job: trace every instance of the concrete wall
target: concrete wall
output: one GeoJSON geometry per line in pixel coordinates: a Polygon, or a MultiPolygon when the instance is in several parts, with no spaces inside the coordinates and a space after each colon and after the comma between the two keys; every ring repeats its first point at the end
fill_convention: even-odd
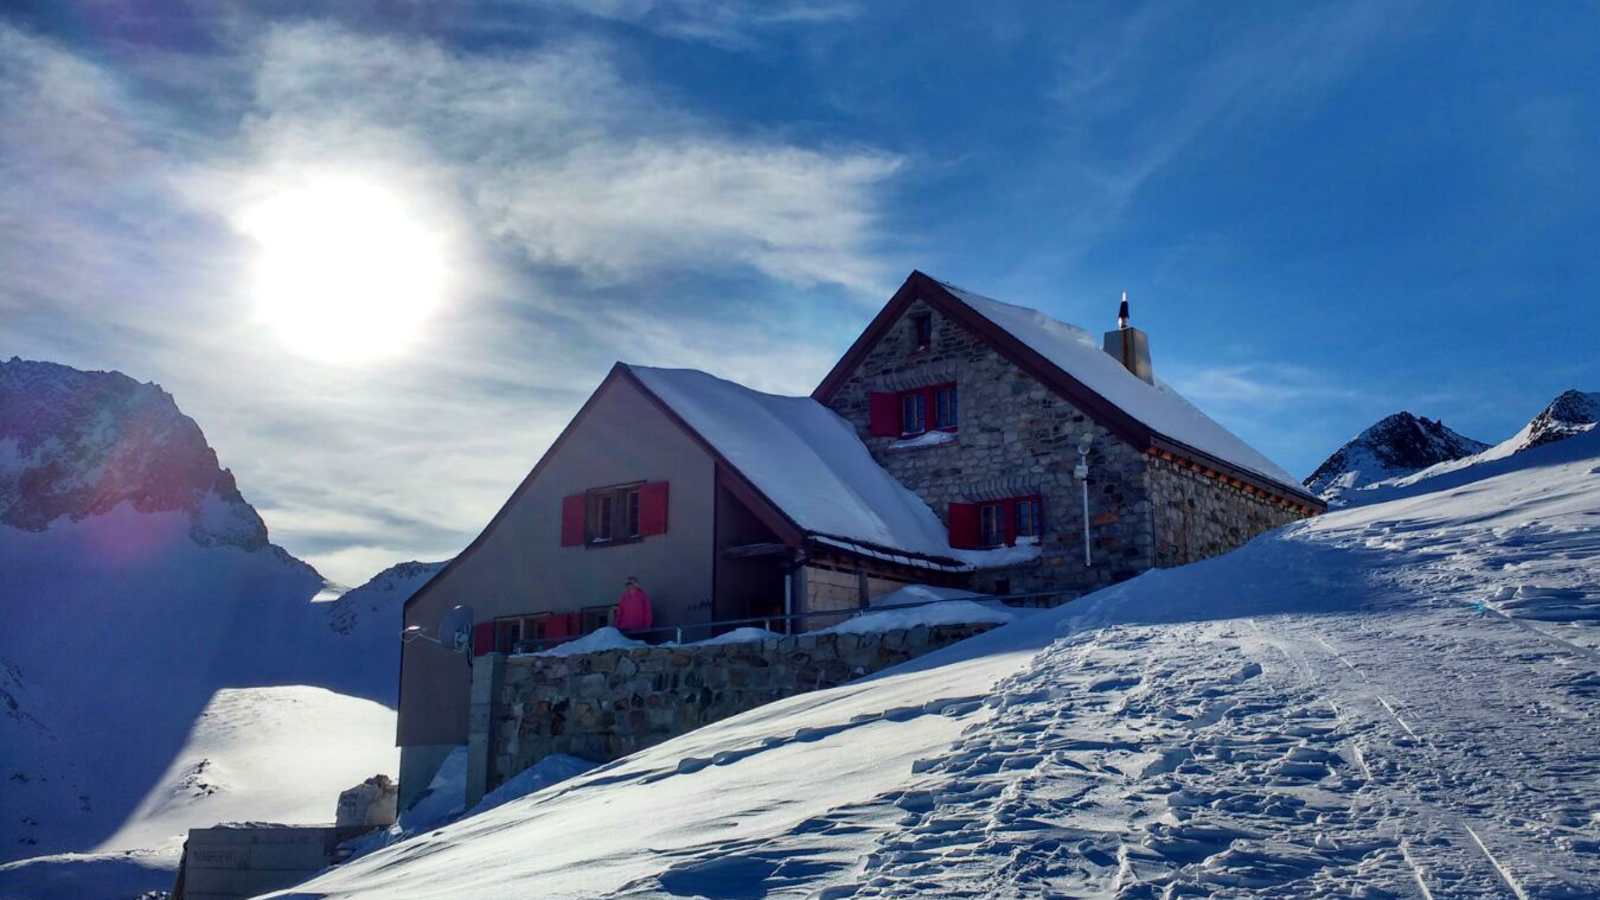
{"type": "Polygon", "coordinates": [[[176,900],[238,900],[298,885],[338,860],[335,847],[341,842],[372,830],[367,827],[296,826],[255,824],[192,829],[185,844],[174,896],[176,900]]]}
{"type": "Polygon", "coordinates": [[[449,744],[432,745],[413,745],[401,747],[400,760],[398,808],[402,811],[410,809],[425,793],[445,760],[459,745],[449,744]]]}
{"type": "MultiPolygon", "coordinates": [[[[406,622],[433,631],[442,615],[457,603],[472,606],[479,622],[500,616],[616,603],[627,575],[637,575],[652,598],[659,626],[709,621],[712,617],[715,468],[712,457],[626,378],[615,378],[599,391],[528,489],[516,499],[478,547],[445,572],[407,609],[406,622]],[[562,498],[591,488],[641,480],[669,482],[668,531],[639,541],[595,547],[560,547],[562,498]]],[[[403,746],[466,743],[468,674],[463,659],[425,641],[408,643],[403,652],[398,742],[403,746]]]]}
{"type": "Polygon", "coordinates": [[[1003,577],[1014,592],[1061,588],[1087,591],[1130,577],[1154,565],[1154,536],[1144,454],[1092,422],[1084,412],[1023,371],[969,330],[919,301],[912,304],[835,393],[830,406],[853,423],[881,466],[929,503],[943,520],[950,502],[971,502],[1036,493],[1042,496],[1044,524],[1040,560],[1013,569],[979,574],[973,587],[991,591],[1003,577]],[[895,391],[955,381],[960,407],[957,441],[928,447],[895,448],[896,438],[870,436],[868,394],[875,391],[895,391]],[[1077,439],[1087,429],[1096,435],[1089,459],[1091,469],[1090,530],[1096,564],[1087,570],[1082,563],[1083,531],[1079,482],[1073,476],[1077,439]],[[932,315],[933,341],[929,349],[917,350],[909,317],[918,314],[932,315]]]}
{"type": "Polygon", "coordinates": [[[1156,565],[1164,567],[1176,566],[1221,554],[1237,547],[1259,534],[1304,517],[1300,511],[1272,503],[1189,468],[1167,460],[1150,459],[1149,478],[1154,506],[1156,545],[1156,565]]]}
{"type": "MultiPolygon", "coordinates": [[[[494,694],[482,739],[474,733],[472,747],[486,747],[483,765],[489,774],[475,788],[486,792],[551,753],[564,753],[600,762],[613,760],[699,727],[782,698],[844,683],[993,628],[979,624],[912,628],[864,635],[809,634],[739,644],[640,649],[558,657],[492,655],[500,667],[483,667],[484,691],[494,694]]],[[[475,801],[470,775],[468,805],[475,801]]]]}

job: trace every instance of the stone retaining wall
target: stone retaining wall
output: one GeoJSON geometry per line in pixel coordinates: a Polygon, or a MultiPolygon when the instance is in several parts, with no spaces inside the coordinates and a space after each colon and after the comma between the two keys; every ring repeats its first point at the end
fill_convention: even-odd
{"type": "Polygon", "coordinates": [[[481,757],[469,766],[468,805],[510,777],[551,753],[565,753],[598,762],[610,761],[710,723],[788,696],[841,684],[989,630],[993,624],[919,626],[870,634],[809,634],[735,644],[615,650],[567,657],[490,655],[478,658],[474,673],[474,699],[493,699],[474,712],[470,748],[481,757]]]}

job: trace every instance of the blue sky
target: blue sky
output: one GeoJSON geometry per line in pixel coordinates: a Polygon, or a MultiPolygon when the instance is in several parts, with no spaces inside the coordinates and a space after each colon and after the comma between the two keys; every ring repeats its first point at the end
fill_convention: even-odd
{"type": "Polygon", "coordinates": [[[1121,289],[1150,335],[1157,374],[1299,475],[1372,420],[1404,407],[1486,441],[1506,437],[1563,388],[1600,389],[1599,251],[1600,67],[1593,5],[1435,4],[730,3],[719,0],[552,0],[524,3],[205,4],[124,3],[10,5],[0,27],[0,353],[122,371],[164,385],[201,425],[281,544],[346,582],[400,559],[447,557],[472,537],[614,360],[701,367],[769,390],[806,393],[912,267],[1096,330],[1110,325],[1121,289]],[[250,288],[264,247],[258,212],[269,198],[342,177],[381,187],[401,220],[423,223],[447,271],[434,301],[391,341],[387,307],[340,340],[348,359],[270,311],[250,288]]]}

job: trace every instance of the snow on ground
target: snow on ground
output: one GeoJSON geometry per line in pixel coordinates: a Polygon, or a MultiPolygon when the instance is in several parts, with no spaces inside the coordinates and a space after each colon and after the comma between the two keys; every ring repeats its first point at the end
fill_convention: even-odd
{"type": "Polygon", "coordinates": [[[921,603],[954,599],[987,599],[988,595],[960,588],[916,584],[908,586],[874,598],[869,602],[872,607],[891,607],[914,603],[921,603]]]}
{"type": "Polygon", "coordinates": [[[0,636],[0,861],[23,860],[0,871],[0,897],[29,896],[66,884],[104,885],[124,876],[115,891],[59,889],[68,896],[114,896],[170,886],[181,836],[188,828],[239,818],[331,823],[339,792],[374,774],[398,771],[393,739],[400,604],[438,565],[402,564],[334,602],[312,602],[323,584],[313,570],[275,549],[195,544],[184,512],[139,513],[125,504],[110,512],[32,532],[0,526],[0,604],[7,615],[0,636]]]}
{"type": "Polygon", "coordinates": [[[339,793],[373,775],[398,772],[398,753],[393,740],[395,712],[384,705],[304,685],[219,690],[195,722],[189,738],[160,781],[161,788],[147,796],[128,822],[106,841],[106,846],[179,849],[190,826],[231,821],[259,821],[314,824],[334,822],[339,793]]]}
{"type": "Polygon", "coordinates": [[[855,616],[822,631],[822,633],[857,634],[927,626],[993,623],[1002,624],[1013,620],[1017,614],[1003,608],[997,603],[986,605],[963,599],[950,599],[944,601],[896,609],[887,605],[878,611],[855,616]]]}
{"type": "Polygon", "coordinates": [[[166,772],[121,827],[92,854],[61,854],[0,866],[0,897],[126,898],[141,890],[170,890],[189,828],[231,821],[257,821],[332,824],[339,793],[377,772],[397,772],[398,752],[393,745],[394,711],[380,704],[307,685],[218,690],[194,723],[193,729],[166,772]]]}
{"type": "Polygon", "coordinates": [[[1600,604],[1600,433],[1517,454],[1515,466],[1449,485],[1439,494],[1343,511],[1276,531],[1225,557],[1144,576],[847,686],[788,699],[701,729],[564,783],[363,858],[296,889],[297,897],[750,896],[878,897],[1063,895],[1097,897],[1593,897],[1600,887],[1600,663],[1588,613],[1600,604]],[[1574,613],[1568,622],[1527,617],[1519,598],[1554,595],[1574,613]]]}
{"type": "Polygon", "coordinates": [[[785,635],[758,627],[748,626],[734,629],[724,633],[695,643],[691,646],[711,646],[742,643],[746,643],[771,639],[781,639],[785,635]]]}
{"type": "Polygon", "coordinates": [[[93,854],[69,853],[37,857],[0,864],[0,898],[20,900],[92,900],[97,897],[130,900],[145,891],[165,891],[173,888],[177,861],[171,854],[140,851],[128,851],[93,854]]]}
{"type": "Polygon", "coordinates": [[[618,628],[606,626],[581,637],[532,654],[538,656],[562,657],[610,650],[629,649],[647,646],[647,642],[628,638],[618,628]]]}

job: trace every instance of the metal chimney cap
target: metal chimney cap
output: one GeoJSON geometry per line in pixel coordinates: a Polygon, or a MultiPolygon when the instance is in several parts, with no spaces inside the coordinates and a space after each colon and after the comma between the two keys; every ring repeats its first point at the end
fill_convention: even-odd
{"type": "Polygon", "coordinates": [[[1123,290],[1118,313],[1118,328],[1126,328],[1130,319],[1129,304],[1126,291],[1123,290]]]}

